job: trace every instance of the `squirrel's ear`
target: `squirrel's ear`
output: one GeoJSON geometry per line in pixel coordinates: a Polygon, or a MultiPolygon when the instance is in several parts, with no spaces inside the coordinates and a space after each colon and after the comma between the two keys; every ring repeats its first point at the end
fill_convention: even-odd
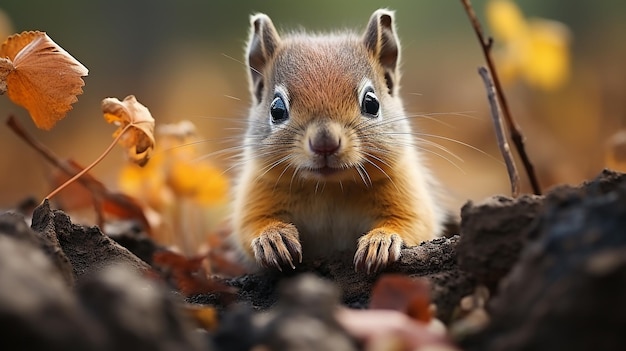
{"type": "Polygon", "coordinates": [[[364,34],[363,39],[365,45],[368,50],[380,64],[384,70],[386,83],[390,94],[393,94],[399,76],[397,72],[397,68],[399,60],[400,46],[399,41],[394,26],[394,12],[386,9],[379,9],[372,14],[364,34]]]}
{"type": "Polygon", "coordinates": [[[273,55],[281,40],[270,18],[264,14],[257,14],[250,17],[251,25],[250,36],[247,49],[247,60],[252,86],[252,92],[258,104],[261,101],[264,84],[264,77],[265,67],[273,55]]]}

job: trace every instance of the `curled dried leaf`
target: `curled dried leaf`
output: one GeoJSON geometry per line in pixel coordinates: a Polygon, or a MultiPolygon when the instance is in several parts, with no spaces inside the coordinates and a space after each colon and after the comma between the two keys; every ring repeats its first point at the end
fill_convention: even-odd
{"type": "Polygon", "coordinates": [[[136,100],[135,96],[129,95],[122,101],[116,98],[105,98],[102,102],[102,108],[105,120],[109,123],[115,124],[119,127],[113,134],[113,138],[119,138],[119,144],[126,148],[129,158],[138,165],[143,166],[148,162],[155,145],[154,132],[155,121],[147,108],[136,100]]]}
{"type": "Polygon", "coordinates": [[[38,128],[49,130],[71,110],[71,105],[77,101],[77,95],[81,95],[84,82],[81,77],[87,76],[89,70],[53,41],[45,32],[30,31],[10,36],[0,47],[0,58],[5,59],[0,64],[0,92],[4,84],[10,99],[15,103],[27,109],[38,128]],[[6,77],[1,78],[6,71],[6,77]]]}

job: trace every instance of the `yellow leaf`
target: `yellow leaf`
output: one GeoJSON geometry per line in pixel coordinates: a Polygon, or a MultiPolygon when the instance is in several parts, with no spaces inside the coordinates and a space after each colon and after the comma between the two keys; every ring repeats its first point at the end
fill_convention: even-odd
{"type": "Polygon", "coordinates": [[[154,126],[155,122],[148,109],[137,101],[134,95],[129,95],[122,101],[116,98],[107,98],[102,101],[102,109],[105,120],[109,123],[113,123],[119,127],[112,136],[115,138],[120,137],[119,144],[126,148],[129,158],[140,166],[144,166],[148,161],[154,148],[155,141],[154,136],[154,126]]]}
{"type": "Polygon", "coordinates": [[[506,0],[495,0],[487,2],[486,11],[488,23],[493,33],[493,36],[499,38],[504,41],[517,40],[520,36],[524,36],[526,32],[526,22],[520,9],[512,1],[506,0]]]}
{"type": "Polygon", "coordinates": [[[569,36],[568,29],[560,23],[552,21],[536,19],[530,22],[529,41],[529,50],[532,54],[527,56],[527,61],[522,67],[524,76],[531,85],[547,90],[554,90],[566,82],[569,76],[569,36]]]}
{"type": "Polygon", "coordinates": [[[188,304],[182,306],[189,316],[201,327],[206,330],[213,331],[218,327],[218,314],[215,308],[211,306],[207,306],[188,304]]]}
{"type": "Polygon", "coordinates": [[[210,205],[224,203],[226,200],[228,192],[228,182],[226,178],[219,169],[206,163],[179,160],[171,166],[169,181],[170,185],[177,195],[191,197],[203,205],[210,205]]]}
{"type": "Polygon", "coordinates": [[[564,24],[554,21],[542,19],[527,20],[514,2],[509,0],[491,0],[487,5],[486,12],[489,25],[497,44],[501,44],[500,50],[495,53],[497,61],[498,70],[501,74],[501,80],[505,83],[510,83],[522,77],[530,86],[546,90],[553,90],[563,85],[568,80],[570,67],[569,40],[569,30],[564,24]]]}
{"type": "Polygon", "coordinates": [[[80,78],[88,74],[88,69],[59,46],[43,32],[31,31],[10,36],[0,47],[0,57],[5,59],[0,70],[0,80],[2,80],[2,70],[8,67],[7,60],[12,64],[5,78],[6,90],[10,99],[15,103],[27,109],[38,128],[49,130],[71,110],[71,105],[77,101],[77,95],[83,94],[82,88],[84,81],[80,78]]]}
{"type": "Polygon", "coordinates": [[[168,150],[168,184],[178,196],[188,197],[204,205],[212,205],[224,203],[226,199],[228,190],[228,182],[221,170],[201,158],[196,147],[198,140],[195,126],[190,121],[182,121],[175,124],[160,125],[157,132],[160,138],[163,148],[168,150]]]}
{"type": "Polygon", "coordinates": [[[166,184],[165,175],[162,170],[162,164],[159,157],[155,155],[146,166],[140,167],[133,163],[126,163],[120,171],[118,181],[119,187],[122,192],[135,198],[140,199],[156,211],[164,211],[174,200],[174,195],[171,190],[166,184]]]}

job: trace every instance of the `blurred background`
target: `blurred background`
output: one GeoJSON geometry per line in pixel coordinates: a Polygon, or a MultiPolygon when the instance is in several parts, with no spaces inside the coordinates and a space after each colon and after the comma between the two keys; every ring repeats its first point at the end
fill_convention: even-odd
{"type": "MultiPolygon", "coordinates": [[[[70,157],[82,164],[89,164],[110,142],[114,128],[103,120],[99,102],[106,97],[123,98],[131,93],[150,109],[158,124],[188,120],[197,125],[205,153],[234,145],[228,135],[240,132],[249,101],[243,51],[248,31],[248,16],[255,12],[267,12],[280,30],[304,28],[319,31],[341,28],[356,28],[360,33],[374,9],[385,7],[396,10],[397,25],[402,44],[402,93],[408,112],[429,115],[431,119],[415,119],[420,132],[435,136],[426,138],[447,148],[463,161],[432,147],[427,160],[450,193],[452,207],[457,208],[468,200],[478,200],[494,194],[509,194],[509,181],[496,145],[485,90],[476,68],[485,62],[460,1],[253,1],[79,0],[5,0],[0,3],[0,37],[27,30],[42,30],[89,69],[83,94],[65,119],[49,132],[36,129],[25,110],[0,95],[0,120],[13,113],[32,135],[63,157],[70,157]]],[[[535,166],[543,190],[560,183],[576,184],[598,174],[605,165],[606,141],[625,124],[626,111],[626,3],[620,0],[586,1],[552,0],[524,0],[516,3],[529,27],[537,17],[561,22],[539,37],[555,41],[557,70],[563,74],[545,84],[532,79],[531,74],[515,73],[517,49],[508,28],[494,34],[486,14],[487,1],[473,1],[474,6],[487,32],[494,35],[506,83],[505,88],[512,112],[525,135],[527,150],[535,166]]],[[[28,196],[42,197],[50,191],[50,166],[2,124],[0,128],[0,208],[10,207],[28,196]]],[[[124,162],[124,151],[118,148],[91,172],[112,189],[116,189],[118,174],[124,162]]],[[[518,163],[524,193],[531,191],[524,171],[518,163]]],[[[222,158],[215,157],[210,160],[220,169],[229,167],[222,158]]],[[[511,15],[502,10],[505,25],[511,15]]]]}

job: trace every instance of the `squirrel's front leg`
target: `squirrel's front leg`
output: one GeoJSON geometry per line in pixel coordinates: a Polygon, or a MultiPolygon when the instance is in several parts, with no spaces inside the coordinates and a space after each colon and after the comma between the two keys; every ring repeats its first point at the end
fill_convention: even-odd
{"type": "Polygon", "coordinates": [[[285,265],[295,269],[294,262],[302,262],[302,251],[297,228],[292,224],[282,222],[277,220],[273,220],[264,225],[256,231],[250,243],[251,249],[258,264],[265,267],[275,268],[281,270],[285,265]]]}
{"type": "Polygon", "coordinates": [[[357,248],[354,259],[355,270],[360,272],[373,273],[387,266],[389,263],[397,261],[400,257],[401,249],[404,242],[395,226],[379,226],[360,237],[357,244],[357,248]]]}

